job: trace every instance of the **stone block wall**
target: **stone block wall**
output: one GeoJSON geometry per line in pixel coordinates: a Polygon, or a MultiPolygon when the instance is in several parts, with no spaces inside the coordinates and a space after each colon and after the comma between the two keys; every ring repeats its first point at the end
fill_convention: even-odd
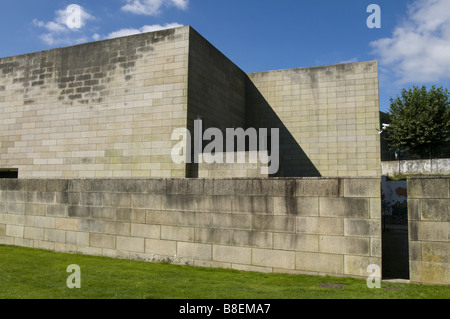
{"type": "Polygon", "coordinates": [[[19,169],[19,178],[94,178],[117,177],[185,177],[185,166],[172,163],[170,137],[174,128],[186,126],[189,38],[189,27],[178,28],[62,48],[0,59],[0,169],[13,168],[19,169]]]}
{"type": "Polygon", "coordinates": [[[343,276],[368,277],[367,268],[370,264],[381,265],[381,221],[380,180],[376,178],[366,179],[313,178],[305,179],[166,179],[6,180],[0,180],[0,244],[15,245],[86,254],[200,266],[229,268],[253,271],[299,273],[343,276]]]}
{"type": "MultiPolygon", "coordinates": [[[[246,74],[231,61],[199,34],[191,28],[190,35],[189,65],[188,105],[187,112],[187,128],[191,134],[192,164],[187,166],[187,177],[201,177],[199,165],[194,164],[194,134],[203,138],[203,132],[209,128],[218,128],[225,136],[226,128],[245,128],[246,90],[245,91],[246,74]],[[202,132],[195,132],[194,120],[202,119],[202,132]]],[[[240,173],[239,177],[244,177],[248,175],[240,168],[235,174],[240,173]]],[[[215,170],[214,165],[204,165],[202,169],[215,170]]],[[[203,149],[210,141],[202,141],[200,145],[203,149]]],[[[226,152],[225,139],[222,150],[214,150],[218,152],[226,152]]]]}
{"type": "Polygon", "coordinates": [[[383,176],[393,176],[401,174],[407,175],[412,174],[422,174],[426,175],[430,174],[435,175],[450,175],[450,159],[429,159],[427,160],[408,160],[386,161],[382,161],[382,172],[383,176]]]}
{"type": "Polygon", "coordinates": [[[277,177],[324,176],[380,176],[379,147],[378,78],[376,61],[321,67],[275,71],[246,74],[191,27],[182,27],[10,57],[0,59],[0,170],[17,169],[19,178],[159,178],[198,177],[198,166],[173,163],[170,152],[177,142],[170,139],[175,128],[186,128],[194,135],[193,120],[203,119],[203,130],[212,127],[218,128],[224,132],[226,128],[280,128],[280,170],[277,177]]]}
{"type": "Polygon", "coordinates": [[[246,74],[224,55],[193,29],[190,32],[189,66],[188,117],[188,128],[193,134],[193,121],[199,118],[203,120],[203,128],[204,130],[210,127],[218,128],[225,132],[225,128],[245,128],[245,123],[246,93],[245,88],[246,74]]]}
{"type": "MultiPolygon", "coordinates": [[[[236,152],[232,153],[234,161],[233,163],[227,163],[226,158],[231,156],[225,152],[226,153],[215,153],[214,155],[223,160],[222,162],[209,164],[207,163],[202,163],[198,164],[198,178],[236,178],[240,177],[253,178],[269,178],[269,164],[262,164],[260,160],[260,155],[258,151],[250,151],[248,152],[236,152]]],[[[264,157],[264,161],[267,161],[267,152],[260,151],[263,155],[261,157],[264,157]]]]}
{"type": "Polygon", "coordinates": [[[408,187],[409,243],[410,280],[413,282],[443,284],[450,284],[450,178],[435,178],[425,177],[423,178],[409,178],[407,182],[408,187]]]}
{"type": "Polygon", "coordinates": [[[257,127],[280,127],[280,151],[283,170],[280,176],[381,176],[380,138],[377,131],[379,126],[378,67],[376,61],[305,68],[262,72],[249,74],[250,81],[248,87],[250,97],[248,101],[249,113],[248,119],[257,127]]]}

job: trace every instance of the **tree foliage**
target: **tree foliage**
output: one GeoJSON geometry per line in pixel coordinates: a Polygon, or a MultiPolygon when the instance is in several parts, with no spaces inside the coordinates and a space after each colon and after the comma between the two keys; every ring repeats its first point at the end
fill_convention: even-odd
{"type": "Polygon", "coordinates": [[[391,98],[389,114],[391,123],[388,132],[387,139],[392,150],[401,151],[409,150],[411,152],[424,156],[432,149],[441,147],[450,142],[450,96],[448,90],[441,87],[437,89],[435,85],[429,90],[424,86],[420,87],[415,86],[410,90],[403,89],[400,96],[395,99],[391,98]]]}

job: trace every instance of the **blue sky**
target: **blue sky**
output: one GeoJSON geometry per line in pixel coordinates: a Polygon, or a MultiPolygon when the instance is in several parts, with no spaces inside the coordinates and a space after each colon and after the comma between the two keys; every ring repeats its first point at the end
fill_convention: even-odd
{"type": "Polygon", "coordinates": [[[190,25],[246,72],[252,72],[362,61],[378,60],[380,77],[380,110],[388,110],[390,97],[395,97],[402,89],[417,85],[435,85],[450,88],[450,0],[283,0],[277,1],[255,0],[72,0],[65,1],[35,0],[16,0],[3,3],[0,13],[0,57],[4,57],[125,35],[181,25],[190,25]],[[368,28],[366,21],[371,14],[366,8],[371,4],[377,4],[381,11],[381,28],[368,28]],[[72,27],[67,23],[67,7],[76,4],[81,11],[79,25],[72,27]]]}

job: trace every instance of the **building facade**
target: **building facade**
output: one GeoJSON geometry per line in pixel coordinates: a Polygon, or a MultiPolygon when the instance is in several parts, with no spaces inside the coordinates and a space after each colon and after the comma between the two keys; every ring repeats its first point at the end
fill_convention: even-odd
{"type": "Polygon", "coordinates": [[[191,27],[177,28],[55,49],[0,59],[0,169],[4,171],[17,170],[19,178],[78,178],[169,177],[174,178],[212,176],[242,177],[267,176],[295,177],[302,176],[381,176],[379,128],[378,70],[375,61],[247,74],[226,57],[191,27]],[[194,129],[194,120],[202,120],[202,129],[217,128],[224,132],[228,128],[279,128],[280,167],[276,174],[258,173],[253,164],[236,166],[199,163],[175,163],[171,155],[175,143],[171,134],[178,128],[185,128],[192,133],[194,129]]]}

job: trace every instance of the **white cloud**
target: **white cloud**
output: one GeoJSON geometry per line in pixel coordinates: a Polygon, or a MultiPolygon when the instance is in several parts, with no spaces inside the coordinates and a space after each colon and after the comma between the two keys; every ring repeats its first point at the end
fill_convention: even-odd
{"type": "Polygon", "coordinates": [[[61,45],[72,45],[84,43],[89,42],[89,38],[87,36],[69,37],[58,37],[57,35],[50,33],[46,33],[48,34],[42,34],[40,37],[41,40],[50,46],[61,45]]]}
{"type": "Polygon", "coordinates": [[[358,58],[355,57],[347,60],[340,61],[338,64],[354,63],[358,62],[358,58]]]}
{"type": "Polygon", "coordinates": [[[160,13],[163,6],[173,6],[179,9],[185,10],[187,8],[189,0],[126,0],[127,4],[122,7],[122,11],[130,12],[135,14],[148,15],[154,16],[160,13]]]}
{"type": "Polygon", "coordinates": [[[39,26],[37,27],[42,27],[48,30],[49,32],[54,33],[60,33],[66,31],[66,27],[58,23],[52,21],[45,23],[41,21],[39,21],[35,19],[36,20],[33,20],[34,25],[39,26]]]}
{"type": "Polygon", "coordinates": [[[79,29],[85,26],[86,22],[95,18],[89,14],[84,8],[76,4],[69,4],[64,10],[60,10],[56,11],[56,22],[61,25],[65,25],[68,29],[79,29]]]}
{"type": "Polygon", "coordinates": [[[380,57],[380,61],[384,68],[393,70],[398,79],[399,84],[418,82],[432,82],[449,79],[450,77],[450,1],[446,0],[417,0],[409,7],[407,19],[401,23],[395,28],[391,37],[377,40],[370,43],[374,50],[373,52],[380,57]]]}
{"type": "Polygon", "coordinates": [[[141,33],[152,32],[167,29],[178,27],[180,27],[183,25],[176,23],[167,23],[169,24],[161,25],[157,24],[153,25],[146,25],[138,29],[134,28],[127,28],[121,29],[117,31],[111,32],[106,38],[108,39],[126,36],[133,35],[141,33]]]}
{"type": "Polygon", "coordinates": [[[187,8],[188,4],[188,0],[172,0],[172,4],[176,7],[180,9],[186,10],[185,9],[187,8]]]}
{"type": "Polygon", "coordinates": [[[45,22],[34,19],[33,24],[38,27],[46,29],[48,33],[42,34],[39,38],[49,45],[65,45],[76,44],[88,41],[88,37],[79,33],[86,24],[88,20],[96,19],[91,15],[82,7],[72,3],[62,10],[57,10],[53,21],[45,22]]]}
{"type": "Polygon", "coordinates": [[[96,33],[92,35],[92,39],[95,41],[97,41],[101,39],[101,36],[97,33],[96,33]]]}

